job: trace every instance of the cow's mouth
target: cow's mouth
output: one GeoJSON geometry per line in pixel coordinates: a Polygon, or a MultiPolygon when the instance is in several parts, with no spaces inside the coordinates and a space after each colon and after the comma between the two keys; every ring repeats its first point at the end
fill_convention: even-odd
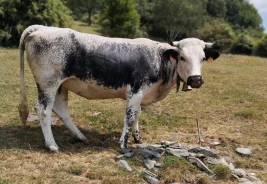
{"type": "Polygon", "coordinates": [[[193,76],[189,76],[187,80],[187,85],[193,88],[199,88],[203,85],[201,84],[204,84],[204,81],[201,75],[195,75],[193,76]]]}
{"type": "Polygon", "coordinates": [[[183,83],[183,86],[182,91],[186,91],[184,92],[192,90],[192,87],[191,86],[186,84],[187,83],[183,83]]]}

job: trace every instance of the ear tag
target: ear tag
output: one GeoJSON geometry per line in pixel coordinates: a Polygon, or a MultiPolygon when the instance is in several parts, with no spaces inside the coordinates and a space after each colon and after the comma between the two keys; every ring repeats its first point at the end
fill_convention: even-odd
{"type": "Polygon", "coordinates": [[[210,57],[206,60],[210,63],[213,62],[213,59],[214,58],[210,57]]]}
{"type": "Polygon", "coordinates": [[[174,57],[170,56],[170,60],[173,62],[177,61],[176,60],[174,57]]]}

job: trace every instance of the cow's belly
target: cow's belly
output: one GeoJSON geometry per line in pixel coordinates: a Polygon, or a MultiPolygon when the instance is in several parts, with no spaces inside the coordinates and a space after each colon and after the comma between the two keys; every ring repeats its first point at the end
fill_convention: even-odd
{"type": "Polygon", "coordinates": [[[113,89],[98,85],[94,81],[90,82],[87,81],[87,82],[82,81],[75,78],[72,78],[67,80],[61,85],[64,87],[78,95],[84,97],[88,99],[100,99],[117,98],[126,99],[126,87],[124,87],[117,89],[113,89]]]}

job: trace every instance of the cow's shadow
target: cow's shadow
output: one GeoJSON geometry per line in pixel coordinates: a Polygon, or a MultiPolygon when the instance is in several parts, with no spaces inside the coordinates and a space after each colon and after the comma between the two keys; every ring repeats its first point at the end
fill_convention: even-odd
{"type": "MultiPolygon", "coordinates": [[[[104,151],[105,150],[113,150],[116,152],[120,152],[119,145],[120,132],[112,131],[107,133],[103,133],[93,129],[86,129],[78,127],[84,135],[88,138],[89,144],[87,145],[82,143],[73,137],[69,130],[63,125],[57,125],[52,127],[53,134],[56,141],[60,149],[60,152],[67,153],[81,153],[90,150],[104,151]]],[[[36,152],[50,152],[45,147],[44,137],[40,126],[36,125],[35,126],[29,125],[25,126],[21,125],[11,125],[7,126],[0,126],[0,150],[9,149],[28,150],[36,152]]]]}

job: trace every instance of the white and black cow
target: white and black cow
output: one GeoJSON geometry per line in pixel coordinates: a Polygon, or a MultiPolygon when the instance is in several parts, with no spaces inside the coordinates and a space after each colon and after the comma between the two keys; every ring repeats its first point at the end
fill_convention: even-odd
{"type": "Polygon", "coordinates": [[[126,109],[124,119],[124,126],[120,140],[120,145],[123,150],[127,150],[127,145],[128,137],[131,127],[135,142],[140,144],[141,138],[139,135],[138,123],[141,111],[141,105],[148,105],[164,99],[169,93],[173,86],[177,84],[179,89],[180,80],[188,86],[194,88],[200,88],[204,81],[201,76],[202,63],[209,58],[215,59],[219,57],[219,52],[210,49],[214,44],[205,42],[195,38],[190,38],[177,42],[173,42],[173,46],[166,43],[161,43],[147,39],[142,38],[134,39],[110,38],[77,32],[67,28],[59,28],[34,25],[27,28],[22,34],[19,47],[20,49],[21,98],[22,102],[19,106],[20,115],[23,123],[25,123],[28,116],[28,108],[25,90],[24,69],[24,50],[26,51],[28,63],[35,79],[38,91],[38,99],[35,108],[44,135],[46,147],[55,152],[59,149],[54,139],[51,128],[51,115],[53,110],[62,120],[67,127],[77,138],[85,143],[88,143],[87,139],[74,124],[70,117],[68,110],[68,90],[88,99],[97,99],[120,98],[127,100],[126,109]]]}

